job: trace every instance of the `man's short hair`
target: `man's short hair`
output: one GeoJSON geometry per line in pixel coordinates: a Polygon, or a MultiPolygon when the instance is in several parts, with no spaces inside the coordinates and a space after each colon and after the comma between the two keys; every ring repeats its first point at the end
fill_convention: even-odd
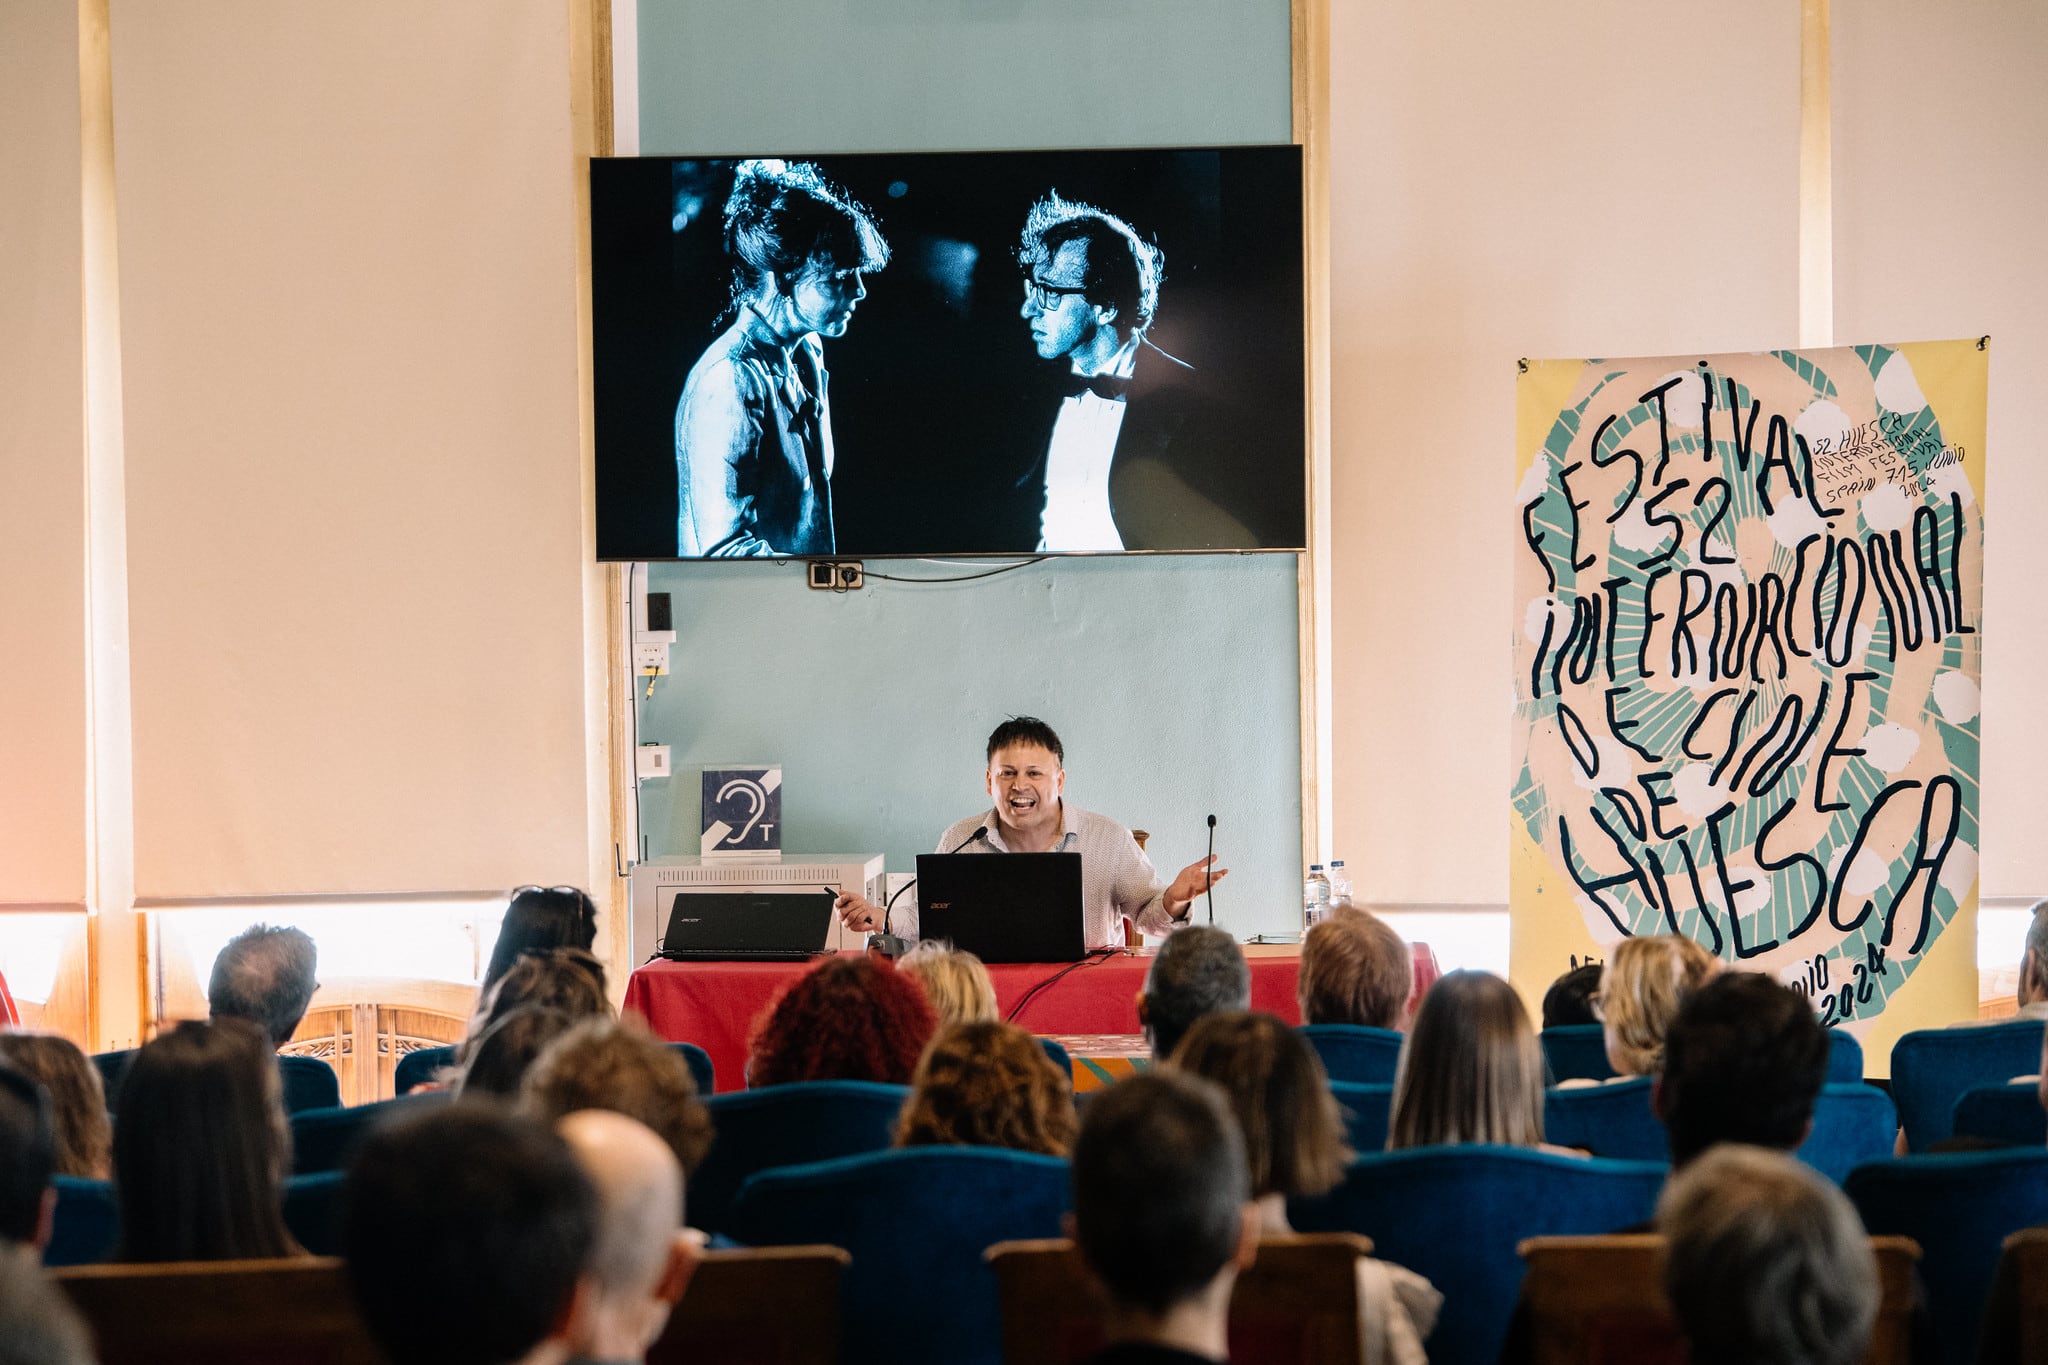
{"type": "Polygon", "coordinates": [[[2035,998],[2048,998],[2048,898],[2035,903],[2025,939],[2024,952],[2029,955],[2028,964],[2032,974],[2035,998]]]}
{"type": "Polygon", "coordinates": [[[1159,1315],[1203,1291],[1231,1260],[1239,1243],[1244,1207],[1251,1196],[1243,1139],[1219,1088],[1186,1073],[1144,1072],[1104,1091],[1088,1108],[1072,1158],[1074,1233],[1082,1256],[1117,1301],[1159,1315]]]}
{"type": "Polygon", "coordinates": [[[1665,1288],[1698,1365],[1849,1365],[1864,1355],[1878,1307],[1880,1290],[1874,1254],[1856,1210],[1838,1187],[1788,1155],[1750,1146],[1725,1143],[1672,1176],[1658,1204],[1657,1224],[1669,1241],[1665,1288]]]}
{"type": "Polygon", "coordinates": [[[28,1244],[35,1240],[40,1229],[43,1199],[52,1182],[55,1163],[54,1119],[50,1102],[41,1085],[11,1067],[0,1067],[0,1243],[28,1244]]]}
{"type": "Polygon", "coordinates": [[[1825,1081],[1830,1040],[1804,996],[1759,973],[1723,972],[1693,993],[1667,1028],[1660,1100],[1674,1165],[1683,1165],[1718,1142],[1739,1142],[1788,1151],[1798,1147],[1807,1134],[1815,1101],[1825,1081]]]}
{"type": "Polygon", "coordinates": [[[91,1338],[78,1312],[44,1272],[32,1250],[23,1248],[0,1247],[0,1361],[7,1365],[91,1365],[95,1359],[91,1338]]]}
{"type": "Polygon", "coordinates": [[[1002,722],[990,734],[987,746],[987,761],[992,764],[998,752],[1013,745],[1022,744],[1036,745],[1052,753],[1057,763],[1063,765],[1064,755],[1060,740],[1050,725],[1036,717],[1018,716],[1002,722]]]}
{"type": "Polygon", "coordinates": [[[1601,1022],[1593,1010],[1592,997],[1599,992],[1603,970],[1602,963],[1589,963],[1566,972],[1558,977],[1547,990],[1542,1002],[1542,1028],[1595,1024],[1601,1022]]]}
{"type": "Polygon", "coordinates": [[[207,993],[212,1016],[247,1019],[262,1028],[275,1048],[287,1042],[300,1023],[317,988],[317,948],[311,937],[296,927],[275,927],[258,923],[235,937],[224,947],[214,961],[207,993]]]}
{"type": "Polygon", "coordinates": [[[1153,960],[1145,981],[1146,1028],[1151,1037],[1153,1057],[1164,1060],[1198,1019],[1212,1013],[1250,1009],[1250,975],[1248,965],[1235,939],[1226,931],[1209,926],[1192,926],[1169,935],[1153,960]]]}
{"type": "Polygon", "coordinates": [[[1128,222],[1093,205],[1065,199],[1055,192],[1031,206],[1023,231],[1017,258],[1027,271],[1050,262],[1068,242],[1082,242],[1087,259],[1080,283],[1085,301],[1094,306],[1115,308],[1115,324],[1129,332],[1144,332],[1153,322],[1163,270],[1163,252],[1157,245],[1143,241],[1128,222]]]}
{"type": "Polygon", "coordinates": [[[1304,1024],[1352,1024],[1392,1030],[1400,1027],[1413,991],[1414,973],[1411,949],[1386,922],[1364,910],[1341,907],[1310,928],[1303,940],[1297,991],[1304,1024]]]}
{"type": "Polygon", "coordinates": [[[491,1103],[454,1104],[384,1124],[366,1136],[352,1164],[344,1195],[343,1253],[363,1319],[394,1365],[493,1365],[522,1359],[558,1325],[594,1246],[599,1214],[597,1194],[563,1139],[542,1124],[491,1103]]]}

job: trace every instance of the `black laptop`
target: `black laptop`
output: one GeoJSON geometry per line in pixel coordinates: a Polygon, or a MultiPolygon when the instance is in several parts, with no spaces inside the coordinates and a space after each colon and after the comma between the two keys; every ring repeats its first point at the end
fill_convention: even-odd
{"type": "Polygon", "coordinates": [[[1052,963],[1080,961],[1086,954],[1080,854],[1075,852],[927,854],[916,858],[920,938],[946,940],[989,963],[1052,963]]]}
{"type": "Polygon", "coordinates": [[[835,918],[833,897],[817,889],[809,892],[678,891],[673,896],[657,954],[676,961],[800,961],[828,950],[835,918]]]}

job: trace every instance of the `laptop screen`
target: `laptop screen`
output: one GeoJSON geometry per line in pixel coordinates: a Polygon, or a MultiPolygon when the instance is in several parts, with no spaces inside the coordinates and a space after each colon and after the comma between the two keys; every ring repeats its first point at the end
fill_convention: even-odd
{"type": "Polygon", "coordinates": [[[827,946],[833,920],[832,899],[821,891],[799,892],[748,891],[681,891],[674,894],[660,946],[662,951],[776,951],[819,952],[827,946]]]}

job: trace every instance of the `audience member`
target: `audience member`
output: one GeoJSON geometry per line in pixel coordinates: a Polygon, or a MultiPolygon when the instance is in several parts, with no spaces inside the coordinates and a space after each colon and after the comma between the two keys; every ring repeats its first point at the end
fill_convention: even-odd
{"type": "Polygon", "coordinates": [[[1110,1088],[1091,1104],[1074,1149],[1071,1232],[1082,1256],[1108,1293],[1107,1348],[1092,1358],[1091,1365],[1171,1365],[1226,1360],[1228,1307],[1237,1273],[1254,1262],[1259,1232],[1242,1136],[1223,1096],[1212,1084],[1187,1074],[1163,1070],[1141,1074],[1110,1088]]]}
{"type": "MultiPolygon", "coordinates": [[[[2026,937],[2016,985],[2017,1010],[2014,1019],[2048,1019],[2048,898],[2035,903],[2026,937]]],[[[2010,1022],[2010,1019],[1998,1019],[1990,1022],[2010,1022]]]]}
{"type": "Polygon", "coordinates": [[[244,1020],[184,1021],[141,1048],[127,1069],[120,1090],[113,1137],[113,1169],[122,1232],[116,1260],[139,1262],[257,1259],[299,1254],[281,1218],[281,1185],[290,1167],[289,1142],[277,1065],[266,1034],[244,1020]]]}
{"type": "Polygon", "coordinates": [[[55,1203],[54,1188],[55,1140],[52,1108],[45,1090],[27,1075],[0,1064],[0,1253],[20,1248],[39,1249],[48,1242],[55,1203]]]}
{"type": "Polygon", "coordinates": [[[1000,1015],[995,992],[985,965],[975,954],[956,950],[945,940],[924,940],[914,945],[897,963],[898,971],[907,972],[921,985],[940,1025],[999,1019],[1000,1015]]]}
{"type": "Polygon", "coordinates": [[[486,994],[524,953],[564,947],[590,951],[595,943],[596,907],[590,896],[579,888],[564,886],[549,888],[523,886],[512,892],[481,986],[486,994]]]}
{"type": "Polygon", "coordinates": [[[1049,1058],[1034,1036],[1016,1025],[992,1020],[947,1025],[936,1035],[919,1060],[911,1081],[912,1091],[895,1130],[898,1146],[958,1144],[1002,1147],[1063,1157],[1071,1150],[1077,1124],[1070,1078],[1049,1058]]]}
{"type": "Polygon", "coordinates": [[[1226,931],[1208,926],[1192,926],[1169,936],[1156,952],[1137,1002],[1137,1015],[1155,1061],[1168,1058],[1188,1029],[1204,1015],[1225,1011],[1243,1011],[1250,1007],[1250,971],[1236,940],[1226,931]]]}
{"type": "Polygon", "coordinates": [[[694,1172],[711,1145],[713,1134],[709,1111],[701,1100],[687,1062],[675,1049],[653,1036],[636,1016],[615,1020],[588,1018],[548,1045],[527,1072],[521,1088],[522,1107],[544,1121],[553,1122],[579,1110],[601,1109],[623,1114],[647,1126],[670,1146],[686,1176],[694,1172]]]}
{"type": "Polygon", "coordinates": [[[907,1084],[937,1024],[930,1004],[912,979],[868,956],[829,958],[790,984],[757,1019],[750,1042],[748,1085],[756,1087],[803,1081],[842,1079],[907,1084]]]}
{"type": "Polygon", "coordinates": [[[1718,960],[1691,939],[1676,935],[1626,937],[1615,947],[1604,968],[1596,1006],[1604,1028],[1608,1061],[1618,1076],[1653,1075],[1662,1070],[1665,1030],[1686,999],[1720,969],[1718,960]]]}
{"type": "Polygon", "coordinates": [[[1337,909],[1311,927],[1303,939],[1297,990],[1303,1024],[1349,1024],[1395,1030],[1404,1026],[1415,979],[1411,949],[1384,920],[1359,908],[1337,909]]]}
{"type": "Polygon", "coordinates": [[[586,1110],[567,1116],[556,1125],[598,1196],[597,1230],[584,1272],[585,1288],[572,1344],[579,1362],[643,1362],[647,1349],[659,1338],[696,1265],[696,1240],[684,1230],[684,1177],[674,1154],[659,1136],[634,1119],[606,1110],[586,1110]]]}
{"type": "Polygon", "coordinates": [[[1658,1203],[1657,1224],[1669,1241],[1664,1284],[1678,1321],[1691,1343],[1694,1365],[1848,1365],[1864,1357],[1881,1297],[1875,1258],[1855,1208],[1836,1186],[1788,1155],[1746,1145],[1723,1144],[1672,1176],[1658,1203]]]}
{"type": "Polygon", "coordinates": [[[599,1234],[600,1198],[562,1137],[531,1119],[489,1104],[458,1104],[400,1117],[369,1132],[354,1158],[344,1196],[343,1249],[349,1278],[365,1323],[393,1365],[559,1365],[574,1353],[569,1336],[586,1290],[585,1275],[599,1234]]]}
{"type": "Polygon", "coordinates": [[[208,990],[209,1009],[213,1019],[234,1018],[252,1022],[266,1033],[273,1051],[291,1040],[317,989],[317,948],[311,937],[298,928],[258,924],[233,937],[214,960],[208,990]]]}
{"type": "Polygon", "coordinates": [[[0,1365],[92,1365],[95,1359],[89,1331],[64,1294],[50,1281],[30,1248],[0,1246],[0,1365]]]}
{"type": "Polygon", "coordinates": [[[463,1065],[455,1088],[459,1098],[485,1096],[506,1101],[518,1095],[528,1070],[547,1047],[577,1025],[577,1017],[564,1010],[540,1005],[517,1006],[496,1018],[476,1041],[463,1065]]]}
{"type": "Polygon", "coordinates": [[[0,1031],[0,1065],[10,1066],[42,1086],[49,1097],[55,1141],[55,1174],[102,1181],[110,1176],[111,1127],[99,1072],[77,1045],[60,1035],[0,1031]]]}
{"type": "Polygon", "coordinates": [[[1388,1145],[1390,1150],[1436,1144],[1484,1143],[1527,1146],[1543,1146],[1544,1066],[1541,1050],[1521,1000],[1504,980],[1480,971],[1453,971],[1440,978],[1425,995],[1400,1055],[1393,1094],[1388,1145]]]}
{"type": "Polygon", "coordinates": [[[1810,1133],[1814,1104],[1826,1080],[1829,1040],[1806,998],[1762,973],[1724,972],[1698,989],[1679,1010],[1666,1031],[1663,1068],[1653,1092],[1655,1106],[1666,1127],[1673,1165],[1681,1168],[1717,1143],[1735,1142],[1792,1152],[1810,1133]]]}
{"type": "Polygon", "coordinates": [[[1547,990],[1542,1003],[1542,1029],[1600,1023],[1592,1000],[1598,994],[1603,969],[1600,963],[1588,963],[1561,974],[1547,990]]]}
{"type": "Polygon", "coordinates": [[[530,951],[522,954],[487,993],[483,1014],[485,1027],[513,1009],[530,1005],[564,1010],[576,1018],[612,1016],[605,970],[600,962],[586,950],[569,947],[530,951]]]}

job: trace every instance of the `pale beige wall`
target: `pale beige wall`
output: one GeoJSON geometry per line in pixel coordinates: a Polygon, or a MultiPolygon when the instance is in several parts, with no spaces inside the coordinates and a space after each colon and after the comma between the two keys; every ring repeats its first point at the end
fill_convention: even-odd
{"type": "Polygon", "coordinates": [[[1353,866],[1363,896],[1380,903],[1506,903],[1509,682],[1515,359],[1753,349],[1796,340],[1799,6],[1779,0],[1732,0],[1712,11],[1611,0],[1522,5],[1334,0],[1331,23],[1335,810],[1335,852],[1353,866]]]}
{"type": "Polygon", "coordinates": [[[86,721],[84,404],[80,299],[82,288],[79,23],[75,0],[11,0],[0,7],[0,903],[83,904],[86,893],[86,721]]]}
{"type": "Polygon", "coordinates": [[[1987,444],[1981,892],[1988,902],[2048,892],[2048,840],[2042,837],[2048,728],[2040,718],[2042,687],[2048,679],[2048,611],[2039,586],[2048,580],[2048,541],[2031,530],[2048,501],[2048,467],[2035,426],[2048,395],[2048,177],[2043,154],[2048,151],[2048,7],[2035,0],[1978,0],[1931,6],[1903,0],[1859,0],[1834,6],[1836,337],[1843,342],[1991,335],[1987,444]]]}

